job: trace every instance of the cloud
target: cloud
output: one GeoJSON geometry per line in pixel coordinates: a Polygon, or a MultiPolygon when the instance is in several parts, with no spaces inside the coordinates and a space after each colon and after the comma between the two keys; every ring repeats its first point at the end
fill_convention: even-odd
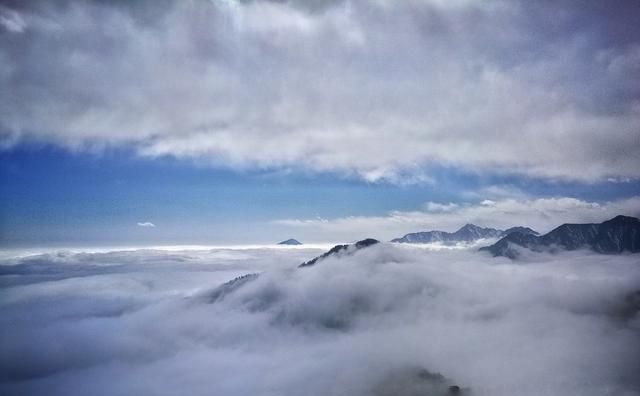
{"type": "Polygon", "coordinates": [[[114,394],[165,395],[184,393],[191,395],[299,395],[302,388],[307,395],[412,395],[424,390],[417,367],[439,374],[478,395],[565,395],[640,394],[637,369],[640,362],[636,295],[640,287],[640,269],[635,256],[603,256],[578,251],[554,256],[540,254],[520,264],[470,251],[434,251],[382,243],[339,260],[329,259],[314,267],[296,271],[296,264],[319,253],[315,250],[268,249],[179,251],[150,250],[88,254],[56,253],[1,261],[0,314],[4,340],[0,345],[0,390],[7,395],[81,395],[90,387],[97,396],[114,394]],[[261,276],[212,304],[201,298],[227,280],[248,272],[262,272],[261,276]],[[10,286],[4,281],[22,279],[10,286]]]}
{"type": "Polygon", "coordinates": [[[10,9],[0,6],[0,27],[11,33],[21,33],[25,31],[26,25],[25,21],[22,18],[19,13],[10,9]]]}
{"type": "Polygon", "coordinates": [[[0,97],[2,146],[28,141],[47,142],[78,150],[125,145],[148,157],[174,156],[232,168],[300,168],[356,175],[370,181],[387,180],[396,183],[430,182],[430,166],[451,166],[476,171],[504,172],[544,178],[589,181],[640,177],[637,149],[640,145],[640,69],[636,68],[640,45],[637,21],[640,10],[636,1],[624,1],[614,8],[598,2],[463,1],[454,3],[438,1],[228,1],[204,2],[121,2],[85,1],[9,3],[2,11],[2,25],[20,34],[0,34],[0,97]]]}
{"type": "Polygon", "coordinates": [[[275,224],[288,228],[296,235],[301,235],[308,240],[323,240],[348,241],[371,236],[385,241],[411,232],[433,230],[454,231],[466,223],[472,223],[482,226],[504,229],[519,225],[527,226],[544,233],[563,223],[578,223],[601,222],[621,214],[640,217],[640,197],[600,203],[587,201],[569,197],[555,198],[503,198],[492,200],[483,200],[478,203],[440,203],[428,202],[421,211],[394,211],[382,216],[353,216],[330,219],[287,219],[275,220],[275,224]]]}
{"type": "Polygon", "coordinates": [[[150,222],[139,222],[136,224],[140,227],[144,227],[149,228],[157,227],[156,226],[154,223],[150,222]]]}

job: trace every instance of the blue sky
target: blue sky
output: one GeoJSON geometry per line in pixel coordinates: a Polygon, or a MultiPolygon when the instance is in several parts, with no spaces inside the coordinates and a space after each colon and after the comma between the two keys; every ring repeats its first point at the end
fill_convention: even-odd
{"type": "Polygon", "coordinates": [[[566,221],[600,221],[618,214],[640,214],[640,2],[623,0],[614,7],[600,1],[411,0],[403,2],[368,0],[228,0],[173,2],[36,1],[7,1],[0,4],[0,244],[34,244],[269,243],[292,236],[306,241],[346,241],[368,236],[384,239],[424,229],[452,230],[467,222],[496,227],[526,225],[545,230],[566,221]],[[148,221],[156,227],[138,226],[148,221]]]}
{"type": "MultiPolygon", "coordinates": [[[[291,236],[302,239],[308,231],[271,224],[277,219],[333,219],[351,216],[374,217],[397,211],[424,211],[426,202],[466,204],[474,205],[486,199],[503,199],[507,197],[571,197],[590,202],[616,201],[640,195],[640,183],[560,183],[513,176],[477,174],[451,169],[431,169],[433,180],[419,184],[399,185],[386,182],[368,182],[357,178],[331,173],[321,174],[278,169],[241,171],[197,164],[192,161],[167,158],[141,158],[129,150],[108,150],[97,153],[72,152],[50,145],[16,147],[0,152],[1,208],[2,241],[4,245],[72,244],[269,243],[291,236]],[[140,222],[151,222],[157,227],[139,227],[140,222]]],[[[316,242],[332,242],[330,235],[313,236],[316,242]]]]}

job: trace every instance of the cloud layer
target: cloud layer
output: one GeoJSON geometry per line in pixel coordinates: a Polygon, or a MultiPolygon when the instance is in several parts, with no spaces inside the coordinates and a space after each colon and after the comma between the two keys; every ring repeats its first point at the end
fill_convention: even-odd
{"type": "Polygon", "coordinates": [[[425,388],[415,374],[422,367],[472,391],[474,395],[565,395],[640,394],[637,371],[640,366],[637,292],[640,288],[640,269],[635,256],[602,256],[579,252],[554,256],[539,255],[518,264],[470,251],[429,251],[404,246],[378,245],[339,260],[329,259],[314,267],[295,270],[296,264],[317,254],[317,250],[277,249],[190,251],[146,251],[44,255],[2,260],[0,372],[0,389],[4,395],[82,395],[90,388],[93,394],[188,395],[299,395],[302,388],[307,395],[384,395],[409,396],[425,388]],[[212,304],[205,297],[221,283],[238,275],[258,271],[263,275],[212,304]]]}
{"type": "Polygon", "coordinates": [[[0,7],[0,136],[5,147],[27,140],[51,142],[76,149],[132,144],[140,155],[185,157],[234,168],[260,167],[297,168],[355,174],[368,180],[428,179],[428,167],[434,165],[523,174],[538,177],[589,181],[640,176],[637,150],[640,145],[640,34],[636,24],[640,9],[636,1],[622,1],[614,7],[599,2],[445,1],[254,1],[114,2],[97,1],[9,2],[0,7]]]}

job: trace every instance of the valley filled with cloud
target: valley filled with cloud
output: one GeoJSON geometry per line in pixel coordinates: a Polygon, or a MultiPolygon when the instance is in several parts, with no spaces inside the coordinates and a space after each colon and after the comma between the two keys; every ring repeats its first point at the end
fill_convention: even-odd
{"type": "Polygon", "coordinates": [[[330,257],[311,267],[297,268],[300,263],[320,254],[326,249],[298,247],[222,249],[100,251],[92,253],[53,251],[36,255],[5,257],[0,264],[0,373],[0,392],[5,395],[176,395],[441,395],[457,393],[477,395],[639,395],[640,341],[640,268],[637,255],[628,254],[607,256],[585,251],[564,252],[556,255],[533,253],[514,261],[469,249],[432,249],[430,245],[417,246],[382,243],[342,257],[330,257]],[[255,274],[234,286],[225,282],[246,274],[255,274]]]}

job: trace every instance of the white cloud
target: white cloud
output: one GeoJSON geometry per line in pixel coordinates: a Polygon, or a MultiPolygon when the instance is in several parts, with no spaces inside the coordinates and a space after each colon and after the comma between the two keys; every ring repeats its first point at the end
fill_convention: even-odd
{"type": "Polygon", "coordinates": [[[143,227],[152,228],[157,226],[154,223],[150,222],[139,222],[136,224],[140,227],[143,227]]]}
{"type": "Polygon", "coordinates": [[[1,5],[0,6],[0,26],[8,31],[12,33],[22,33],[26,30],[27,25],[21,15],[17,12],[1,5]]]}
{"type": "Polygon", "coordinates": [[[479,203],[457,204],[427,203],[424,211],[393,211],[383,216],[352,216],[341,218],[316,220],[312,219],[284,219],[274,221],[278,225],[293,229],[289,231],[308,240],[322,240],[347,241],[369,237],[387,240],[398,237],[410,232],[434,230],[454,231],[466,223],[473,223],[482,226],[504,229],[514,226],[527,226],[544,233],[563,223],[578,223],[601,222],[621,214],[640,217],[640,197],[602,203],[586,201],[568,197],[559,198],[519,199],[508,199],[484,200],[479,203]]]}
{"type": "Polygon", "coordinates": [[[637,375],[640,347],[638,337],[638,312],[633,297],[640,285],[640,268],[635,255],[607,256],[575,252],[555,256],[539,255],[519,264],[471,251],[430,252],[405,246],[377,245],[340,260],[327,259],[317,266],[295,271],[296,264],[319,253],[292,249],[110,252],[99,254],[55,254],[0,261],[0,320],[4,340],[0,344],[1,394],[69,396],[86,394],[88,388],[97,396],[120,394],[153,395],[299,395],[301,389],[309,396],[344,395],[412,395],[426,387],[413,368],[421,367],[437,373],[481,396],[563,396],[567,395],[598,396],[608,393],[638,396],[640,385],[637,375]],[[214,303],[207,303],[206,296],[224,281],[247,272],[263,272],[259,278],[214,303]]]}
{"type": "Polygon", "coordinates": [[[629,31],[635,8],[628,6],[606,11],[617,19],[612,23],[594,6],[521,2],[458,2],[452,7],[440,1],[316,1],[312,2],[229,1],[221,2],[136,3],[78,2],[69,7],[28,6],[19,14],[30,16],[29,35],[0,35],[0,85],[0,106],[3,110],[0,134],[4,146],[31,139],[79,149],[132,144],[140,155],[154,157],[168,155],[237,168],[290,167],[355,174],[369,181],[388,180],[395,183],[429,183],[428,167],[434,165],[585,181],[640,177],[639,141],[640,115],[637,59],[640,46],[624,42],[639,36],[629,31]],[[51,34],[52,20],[58,28],[51,34]]]}
{"type": "Polygon", "coordinates": [[[449,203],[445,204],[433,202],[429,202],[425,204],[425,206],[426,210],[430,212],[451,212],[455,211],[459,209],[460,205],[455,203],[449,203]]]}

